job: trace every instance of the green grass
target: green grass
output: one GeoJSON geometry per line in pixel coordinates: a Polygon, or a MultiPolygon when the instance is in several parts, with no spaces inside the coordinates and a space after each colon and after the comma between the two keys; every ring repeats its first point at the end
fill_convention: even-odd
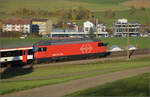
{"type": "Polygon", "coordinates": [[[100,20],[105,22],[107,26],[112,26],[113,25],[113,21],[114,22],[121,18],[125,18],[128,19],[129,22],[138,22],[143,24],[150,23],[149,18],[150,16],[149,11],[150,13],[150,9],[146,9],[144,10],[140,9],[136,9],[135,13],[131,15],[128,13],[131,11],[127,10],[118,11],[112,10],[115,12],[115,16],[111,18],[109,18],[105,17],[105,12],[104,11],[94,12],[95,17],[99,19],[100,20]]]}
{"type": "Polygon", "coordinates": [[[1,94],[4,94],[12,92],[17,91],[28,89],[36,87],[38,87],[46,85],[54,84],[68,81],[76,79],[83,78],[91,76],[113,72],[123,70],[134,68],[138,68],[142,67],[149,66],[149,58],[143,58],[139,59],[123,60],[117,61],[98,62],[98,63],[79,64],[69,65],[59,66],[55,66],[44,68],[42,68],[36,69],[29,73],[24,74],[26,75],[19,75],[19,73],[22,73],[21,71],[18,71],[10,73],[1,74],[3,78],[11,77],[18,78],[28,78],[42,76],[42,77],[47,76],[52,76],[50,75],[56,76],[62,74],[72,74],[82,72],[91,72],[93,71],[93,73],[85,73],[78,75],[71,76],[67,77],[56,78],[50,79],[37,80],[27,81],[18,81],[2,82],[1,87],[1,94]],[[94,72],[95,71],[96,71],[97,70],[102,72],[94,72]],[[17,73],[18,73],[18,74],[14,74],[17,73]]]}
{"type": "Polygon", "coordinates": [[[81,97],[88,96],[140,96],[138,97],[145,96],[149,96],[149,78],[150,74],[148,73],[144,73],[146,74],[143,74],[132,77],[120,80],[110,83],[108,83],[95,87],[80,91],[67,95],[67,96],[72,97],[70,96],[74,97],[83,96],[81,97]]]}
{"type": "MultiPolygon", "coordinates": [[[[137,47],[138,48],[149,48],[150,46],[149,42],[150,44],[150,41],[149,37],[130,37],[130,44],[131,44],[137,47]]],[[[112,46],[113,45],[117,45],[123,49],[125,49],[125,48],[127,45],[127,38],[119,38],[113,37],[115,38],[100,38],[104,43],[108,43],[108,47],[112,46]]]]}
{"type": "Polygon", "coordinates": [[[5,11],[10,12],[13,10],[18,9],[16,8],[21,8],[25,7],[23,8],[36,9],[40,9],[38,8],[45,10],[53,10],[54,6],[55,7],[58,9],[77,8],[75,7],[82,6],[94,11],[96,10],[100,11],[98,10],[103,10],[111,8],[115,10],[125,10],[129,8],[127,7],[122,7],[123,5],[119,4],[125,1],[128,1],[126,0],[12,0],[14,1],[10,0],[0,0],[1,11],[5,11]],[[19,3],[21,2],[22,4],[19,3]]]}
{"type": "Polygon", "coordinates": [[[1,47],[2,46],[16,44],[33,44],[39,41],[46,40],[52,40],[49,38],[45,38],[47,39],[41,38],[29,38],[25,39],[13,38],[0,38],[1,47]]]}

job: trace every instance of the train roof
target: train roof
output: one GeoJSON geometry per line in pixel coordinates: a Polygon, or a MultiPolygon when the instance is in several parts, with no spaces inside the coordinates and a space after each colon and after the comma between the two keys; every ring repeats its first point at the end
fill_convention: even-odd
{"type": "Polygon", "coordinates": [[[34,45],[31,43],[24,43],[22,44],[10,44],[4,45],[0,45],[0,49],[7,49],[18,48],[31,47],[34,45]]]}
{"type": "Polygon", "coordinates": [[[45,41],[40,41],[34,44],[40,46],[52,45],[56,45],[69,44],[81,43],[92,42],[96,42],[101,41],[95,38],[94,39],[88,38],[74,38],[70,39],[60,39],[45,41]]]}

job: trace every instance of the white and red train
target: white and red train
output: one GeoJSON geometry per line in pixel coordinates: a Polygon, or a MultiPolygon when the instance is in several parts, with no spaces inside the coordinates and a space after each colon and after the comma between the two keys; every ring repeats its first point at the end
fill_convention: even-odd
{"type": "Polygon", "coordinates": [[[10,48],[0,49],[0,53],[1,57],[0,56],[0,61],[3,65],[3,63],[18,62],[27,62],[33,60],[33,47],[32,46],[30,47],[24,47],[10,48]]]}
{"type": "Polygon", "coordinates": [[[32,46],[28,47],[21,47],[17,48],[3,49],[0,50],[1,55],[0,62],[3,63],[15,62],[19,61],[25,63],[26,63],[32,60],[33,61],[47,61],[63,59],[81,58],[95,56],[105,56],[106,52],[106,48],[102,41],[101,41],[97,39],[82,38],[79,38],[75,39],[62,39],[56,40],[44,41],[40,41],[36,43],[32,46]]]}

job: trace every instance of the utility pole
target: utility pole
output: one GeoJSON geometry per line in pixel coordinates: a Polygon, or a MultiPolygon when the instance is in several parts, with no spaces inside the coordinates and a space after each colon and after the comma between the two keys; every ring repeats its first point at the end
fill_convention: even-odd
{"type": "Polygon", "coordinates": [[[131,58],[129,56],[130,53],[129,50],[130,39],[129,36],[129,24],[128,22],[127,29],[127,34],[128,32],[127,37],[127,59],[131,58]]]}
{"type": "Polygon", "coordinates": [[[96,37],[98,40],[98,31],[97,31],[98,19],[96,17],[96,37]]]}

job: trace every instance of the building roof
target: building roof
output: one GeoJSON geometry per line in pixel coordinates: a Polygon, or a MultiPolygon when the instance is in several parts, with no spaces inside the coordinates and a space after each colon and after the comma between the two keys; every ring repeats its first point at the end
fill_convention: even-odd
{"type": "Polygon", "coordinates": [[[31,20],[32,19],[20,18],[8,18],[4,20],[3,19],[2,24],[30,24],[31,20]]]}
{"type": "Polygon", "coordinates": [[[39,21],[44,22],[48,20],[49,19],[43,19],[33,18],[32,21],[39,21]]]}
{"type": "MultiPolygon", "coordinates": [[[[96,22],[97,21],[89,20],[85,22],[87,22],[89,21],[90,22],[96,25],[96,22]]],[[[99,24],[104,24],[104,22],[99,20],[97,22],[99,24]]]]}
{"type": "Polygon", "coordinates": [[[70,39],[59,39],[47,41],[40,41],[34,44],[40,46],[52,45],[56,45],[69,44],[81,43],[92,42],[96,42],[101,41],[97,39],[83,38],[74,38],[70,39]]]}

